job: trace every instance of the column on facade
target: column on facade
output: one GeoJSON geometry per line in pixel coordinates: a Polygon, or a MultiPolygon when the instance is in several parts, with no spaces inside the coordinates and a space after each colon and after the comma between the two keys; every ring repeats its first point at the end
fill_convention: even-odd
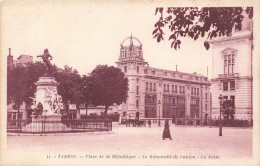
{"type": "Polygon", "coordinates": [[[191,97],[190,88],[191,90],[190,84],[187,84],[186,87],[185,102],[185,119],[187,116],[190,117],[190,101],[191,97]]]}

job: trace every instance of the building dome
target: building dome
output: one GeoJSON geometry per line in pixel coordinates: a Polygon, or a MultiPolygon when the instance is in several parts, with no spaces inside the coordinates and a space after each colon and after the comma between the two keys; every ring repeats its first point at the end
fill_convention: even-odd
{"type": "Polygon", "coordinates": [[[143,57],[142,44],[138,38],[134,37],[131,34],[131,36],[124,39],[121,43],[120,55],[120,59],[129,58],[141,58],[143,57]]]}
{"type": "Polygon", "coordinates": [[[142,46],[142,44],[138,38],[134,37],[131,35],[131,36],[126,38],[121,42],[121,46],[128,46],[132,45],[137,46],[142,46]]]}

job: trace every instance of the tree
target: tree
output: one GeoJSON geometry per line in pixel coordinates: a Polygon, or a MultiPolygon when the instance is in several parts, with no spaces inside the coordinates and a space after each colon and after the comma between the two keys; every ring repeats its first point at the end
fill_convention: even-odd
{"type": "Polygon", "coordinates": [[[222,106],[222,112],[225,119],[234,119],[235,110],[234,101],[230,100],[224,100],[222,106]]]}
{"type": "MultiPolygon", "coordinates": [[[[39,77],[43,76],[46,72],[46,68],[43,63],[39,62],[34,63],[30,63],[25,66],[19,65],[15,67],[8,68],[7,75],[7,98],[8,104],[13,103],[15,109],[19,110],[23,102],[30,105],[32,104],[32,99],[36,90],[36,86],[34,83],[38,81],[39,77]]],[[[50,74],[55,77],[58,82],[60,83],[58,87],[58,94],[60,94],[68,111],[68,101],[79,106],[80,102],[82,102],[83,98],[82,93],[82,88],[81,77],[76,70],[66,66],[62,69],[57,67],[58,66],[53,65],[52,70],[50,74]]]]}
{"type": "Polygon", "coordinates": [[[83,92],[82,90],[83,100],[84,104],[85,102],[86,112],[86,116],[87,114],[87,110],[88,106],[93,98],[94,97],[92,93],[91,88],[94,87],[93,77],[89,77],[85,75],[83,75],[82,80],[82,84],[83,92]]]}
{"type": "Polygon", "coordinates": [[[98,65],[91,73],[91,74],[88,79],[87,87],[88,89],[86,90],[90,93],[91,101],[92,103],[96,105],[104,105],[105,107],[104,115],[106,115],[108,110],[109,106],[113,105],[114,103],[119,105],[127,100],[128,94],[127,96],[128,90],[128,80],[125,76],[123,72],[119,69],[112,66],[102,65],[98,65]]]}
{"type": "MultiPolygon", "coordinates": [[[[160,14],[159,20],[154,25],[155,29],[152,33],[154,38],[156,38],[158,43],[162,40],[164,40],[165,32],[164,34],[165,29],[169,29],[171,33],[170,33],[168,38],[171,42],[171,49],[173,46],[175,50],[180,49],[181,42],[180,38],[188,36],[194,40],[196,40],[200,37],[207,37],[204,43],[204,47],[208,50],[210,46],[208,41],[218,36],[226,36],[232,32],[232,29],[235,25],[237,29],[241,30],[241,23],[244,17],[242,14],[244,8],[240,7],[204,7],[200,9],[196,7],[168,7],[166,11],[164,11],[164,8],[160,7],[161,8],[156,8],[155,15],[158,13],[160,14]]],[[[244,11],[248,14],[249,18],[253,18],[253,7],[247,7],[244,11]]]]}
{"type": "Polygon", "coordinates": [[[78,71],[68,66],[64,66],[64,69],[58,68],[56,66],[52,67],[54,69],[52,74],[56,79],[56,81],[60,83],[58,86],[58,94],[60,94],[63,102],[68,113],[69,107],[69,103],[74,104],[76,104],[78,110],[79,105],[84,101],[84,100],[82,92],[83,91],[82,82],[81,76],[79,75],[78,71]]]}
{"type": "Polygon", "coordinates": [[[35,82],[36,82],[40,79],[38,78],[42,76],[46,73],[46,69],[43,63],[39,62],[35,62],[37,63],[31,63],[27,64],[25,68],[26,68],[26,75],[22,77],[26,77],[25,88],[28,90],[26,95],[27,97],[25,99],[26,104],[29,104],[29,106],[32,102],[32,98],[35,97],[34,95],[36,91],[36,87],[35,82]]]}
{"type": "Polygon", "coordinates": [[[12,107],[17,110],[18,110],[18,127],[20,127],[19,125],[19,121],[20,117],[19,116],[20,112],[20,108],[23,103],[27,97],[26,94],[28,94],[28,89],[24,88],[25,86],[26,79],[24,76],[26,75],[26,71],[24,67],[22,66],[18,66],[13,68],[8,68],[7,71],[7,104],[8,104],[12,103],[12,107]]]}
{"type": "Polygon", "coordinates": [[[20,124],[19,121],[20,108],[23,103],[25,103],[25,107],[32,104],[32,97],[34,97],[34,92],[35,94],[36,87],[34,83],[39,79],[39,77],[45,73],[45,68],[43,64],[39,62],[35,63],[29,63],[25,65],[27,66],[20,65],[14,66],[7,69],[7,104],[12,104],[12,107],[16,110],[18,110],[18,128],[20,124]]]}

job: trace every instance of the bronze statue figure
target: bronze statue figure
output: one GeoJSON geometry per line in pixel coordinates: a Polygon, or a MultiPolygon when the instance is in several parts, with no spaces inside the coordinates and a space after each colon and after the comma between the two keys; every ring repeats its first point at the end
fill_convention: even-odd
{"type": "Polygon", "coordinates": [[[42,59],[45,65],[47,70],[46,74],[49,75],[51,71],[52,66],[50,62],[50,59],[51,61],[53,57],[49,54],[48,49],[44,49],[44,53],[42,55],[36,56],[38,57],[42,57],[42,59]]]}

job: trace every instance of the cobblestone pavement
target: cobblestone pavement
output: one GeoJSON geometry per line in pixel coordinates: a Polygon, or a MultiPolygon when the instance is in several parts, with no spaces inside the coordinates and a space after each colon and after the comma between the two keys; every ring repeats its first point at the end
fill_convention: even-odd
{"type": "Polygon", "coordinates": [[[178,158],[189,158],[194,157],[200,159],[204,157],[208,158],[211,157],[217,159],[227,159],[231,158],[240,159],[250,159],[252,156],[252,128],[231,128],[223,127],[223,137],[218,136],[218,128],[216,127],[176,126],[171,124],[170,129],[173,140],[162,140],[163,124],[161,128],[154,124],[151,129],[147,127],[143,128],[136,127],[114,126],[113,129],[113,133],[106,133],[102,132],[92,133],[63,134],[43,136],[7,136],[7,144],[8,152],[11,154],[15,153],[16,155],[35,152],[41,152],[41,154],[51,154],[53,156],[72,154],[76,153],[86,157],[86,155],[104,155],[108,154],[113,155],[125,155],[129,156],[139,154],[135,157],[149,156],[147,157],[170,156],[178,156],[178,158]]]}

